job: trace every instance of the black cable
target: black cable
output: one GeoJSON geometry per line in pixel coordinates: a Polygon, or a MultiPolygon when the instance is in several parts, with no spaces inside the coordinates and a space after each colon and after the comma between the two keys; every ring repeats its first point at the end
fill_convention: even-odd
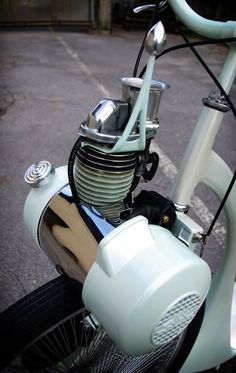
{"type": "MultiPolygon", "coordinates": [[[[157,56],[156,55],[156,60],[166,54],[170,52],[185,48],[189,47],[189,45],[192,45],[193,47],[198,46],[208,45],[225,43],[236,42],[236,37],[232,37],[230,38],[226,38],[210,40],[201,41],[193,42],[189,42],[189,44],[186,43],[177,45],[177,46],[170,47],[157,56]]],[[[147,65],[146,64],[139,75],[139,78],[142,78],[146,70],[147,65]]]]}
{"type": "Polygon", "coordinates": [[[234,174],[231,180],[229,187],[228,187],[226,192],[216,213],[212,221],[210,226],[207,231],[207,233],[203,235],[203,242],[206,243],[207,243],[207,240],[211,233],[218,218],[223,208],[230,193],[236,180],[236,169],[234,173],[234,174]]]}
{"type": "Polygon", "coordinates": [[[78,195],[75,184],[74,177],[74,166],[76,157],[79,150],[84,139],[84,137],[80,136],[76,141],[72,149],[69,157],[68,166],[68,177],[69,185],[71,190],[74,203],[77,208],[80,215],[92,233],[93,233],[94,237],[97,241],[99,243],[104,236],[103,235],[97,227],[95,223],[93,221],[86,213],[81,205],[81,202],[78,195]]]}
{"type": "Polygon", "coordinates": [[[80,204],[80,200],[78,196],[77,190],[75,185],[74,176],[73,171],[74,173],[74,165],[77,153],[81,146],[81,144],[84,139],[81,135],[76,141],[70,153],[69,159],[68,162],[68,179],[72,194],[76,206],[78,206],[80,204]]]}
{"type": "MultiPolygon", "coordinates": [[[[225,91],[220,83],[214,74],[207,65],[195,48],[197,46],[208,45],[220,43],[229,43],[236,42],[236,37],[218,39],[203,41],[194,42],[190,42],[186,36],[183,33],[179,25],[176,21],[176,26],[178,30],[186,43],[182,44],[168,48],[155,58],[157,59],[166,54],[173,51],[184,48],[189,47],[191,50],[210,76],[224,97],[231,109],[236,120],[236,109],[229,96],[225,91]]],[[[223,208],[230,193],[236,180],[236,169],[224,196],[216,213],[209,228],[208,227],[207,233],[203,235],[203,243],[206,243],[223,208]]],[[[140,79],[145,74],[147,64],[145,66],[139,75],[140,79]]]]}
{"type": "MultiPolygon", "coordinates": [[[[176,25],[181,35],[185,41],[187,45],[191,50],[195,56],[199,61],[212,79],[222,94],[229,105],[234,115],[234,116],[236,120],[236,110],[228,94],[227,94],[217,78],[216,77],[215,75],[208,66],[205,62],[201,56],[195,48],[189,41],[185,34],[182,31],[178,23],[176,25]]],[[[236,38],[232,38],[235,39],[236,42],[236,38]]]]}
{"type": "Polygon", "coordinates": [[[133,72],[133,77],[136,77],[139,65],[144,49],[145,45],[145,41],[148,33],[152,27],[155,23],[157,18],[157,14],[162,12],[166,9],[168,5],[166,1],[158,1],[157,0],[156,5],[152,13],[152,16],[150,21],[146,32],[141,45],[137,58],[135,64],[133,72]]]}
{"type": "Polygon", "coordinates": [[[150,21],[146,32],[141,45],[137,58],[135,64],[133,72],[133,77],[136,77],[137,75],[139,65],[144,49],[145,45],[145,41],[148,33],[151,28],[154,24],[158,11],[158,7],[156,6],[153,11],[152,14],[151,20],[150,21]]]}
{"type": "MultiPolygon", "coordinates": [[[[191,50],[202,65],[210,76],[222,94],[229,105],[234,115],[234,116],[236,120],[236,110],[229,96],[225,91],[220,83],[214,74],[197,51],[196,50],[194,46],[192,46],[188,39],[184,34],[180,28],[180,27],[177,23],[177,27],[181,35],[191,50]]],[[[203,244],[206,244],[211,233],[218,218],[220,214],[223,209],[227,199],[233,187],[236,180],[236,169],[224,196],[211,223],[209,229],[208,227],[207,233],[203,235],[203,244]]]]}

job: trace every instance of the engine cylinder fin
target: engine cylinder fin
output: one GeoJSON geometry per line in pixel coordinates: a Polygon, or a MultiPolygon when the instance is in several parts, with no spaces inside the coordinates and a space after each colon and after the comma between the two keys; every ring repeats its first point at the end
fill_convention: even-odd
{"type": "MultiPolygon", "coordinates": [[[[86,187],[87,190],[93,193],[97,191],[95,189],[94,191],[94,186],[92,183],[88,183],[86,180],[81,178],[81,174],[80,177],[80,178],[75,177],[76,180],[79,187],[82,188],[86,187]]],[[[97,188],[98,188],[102,191],[103,195],[105,192],[105,196],[107,194],[113,195],[114,193],[114,189],[116,189],[116,185],[112,184],[113,185],[106,185],[104,188],[103,185],[105,184],[101,185],[97,184],[96,187],[97,188]]],[[[119,187],[119,191],[120,193],[128,191],[127,190],[127,185],[130,185],[128,184],[121,184],[119,187]]]]}
{"type": "Polygon", "coordinates": [[[121,158],[119,155],[117,158],[116,154],[109,155],[105,153],[101,156],[101,152],[99,150],[97,153],[96,149],[92,149],[92,154],[90,151],[90,147],[86,146],[80,148],[77,155],[78,159],[82,161],[82,162],[90,167],[97,169],[108,171],[115,171],[113,172],[119,171],[119,172],[131,170],[136,166],[137,156],[133,153],[129,154],[131,157],[125,157],[121,158]]]}
{"type": "Polygon", "coordinates": [[[89,151],[87,151],[87,147],[81,147],[79,151],[79,155],[80,154],[86,155],[90,157],[95,157],[96,159],[100,159],[106,162],[118,162],[116,163],[130,162],[130,160],[135,160],[136,158],[136,153],[115,153],[109,154],[111,153],[105,153],[100,151],[96,149],[89,148],[89,151]]]}
{"type": "Polygon", "coordinates": [[[82,161],[85,164],[92,168],[107,171],[112,171],[116,172],[116,170],[119,171],[119,172],[132,170],[135,166],[136,165],[136,161],[130,162],[121,166],[120,164],[110,163],[105,164],[105,162],[101,162],[100,160],[92,159],[88,157],[84,157],[80,155],[78,155],[78,159],[82,161]]]}
{"type": "MultiPolygon", "coordinates": [[[[88,188],[88,190],[93,190],[94,192],[94,184],[91,179],[88,180],[85,178],[80,173],[79,177],[79,179],[77,175],[75,178],[78,185],[79,186],[83,188],[84,187],[88,188]]],[[[103,191],[107,191],[109,193],[113,192],[114,194],[114,189],[116,189],[116,184],[113,183],[108,185],[106,184],[97,182],[96,188],[101,188],[103,191]]],[[[130,183],[129,179],[128,181],[124,183],[120,183],[120,191],[124,191],[128,189],[126,188],[129,187],[130,183]]]]}
{"type": "Polygon", "coordinates": [[[84,174],[87,178],[92,180],[94,182],[95,179],[100,182],[103,183],[107,183],[107,179],[109,176],[110,183],[112,182],[116,184],[119,178],[120,182],[124,182],[128,181],[132,176],[133,178],[133,170],[121,173],[119,172],[113,173],[105,171],[98,172],[98,170],[84,166],[84,165],[81,161],[77,160],[75,167],[75,171],[78,172],[83,175],[84,174]]]}
{"type": "Polygon", "coordinates": [[[74,173],[74,179],[78,195],[82,203],[93,207],[105,218],[111,221],[115,224],[119,224],[120,220],[120,214],[124,209],[124,200],[129,192],[133,179],[135,170],[138,160],[138,154],[134,153],[108,154],[99,150],[92,148],[89,146],[84,146],[79,149],[75,162],[74,173]]]}
{"type": "Polygon", "coordinates": [[[125,204],[122,202],[116,202],[118,203],[109,204],[101,206],[97,206],[96,209],[103,217],[108,219],[108,220],[112,221],[113,224],[118,225],[119,225],[121,221],[120,218],[120,214],[125,208],[125,204]]]}
{"type": "Polygon", "coordinates": [[[116,201],[114,200],[114,196],[112,195],[109,196],[109,195],[102,194],[98,197],[94,196],[94,193],[89,193],[87,190],[86,192],[82,191],[79,194],[80,199],[85,202],[92,205],[96,206],[100,206],[102,204],[112,203],[121,201],[125,198],[126,194],[127,193],[118,194],[116,198],[118,200],[116,201]]]}

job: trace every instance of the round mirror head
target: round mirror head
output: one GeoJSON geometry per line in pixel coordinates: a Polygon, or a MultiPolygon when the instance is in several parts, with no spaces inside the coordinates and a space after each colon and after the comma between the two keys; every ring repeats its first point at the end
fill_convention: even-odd
{"type": "Polygon", "coordinates": [[[165,46],[166,40],[166,35],[164,27],[161,21],[160,21],[152,27],[148,33],[147,38],[146,36],[145,47],[147,52],[151,55],[157,56],[158,55],[163,51],[165,46]]]}

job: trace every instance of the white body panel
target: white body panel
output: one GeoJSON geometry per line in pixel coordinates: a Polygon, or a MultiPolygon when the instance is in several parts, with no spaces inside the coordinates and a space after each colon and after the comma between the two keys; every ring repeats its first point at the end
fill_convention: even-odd
{"type": "Polygon", "coordinates": [[[190,250],[169,231],[162,227],[149,225],[146,218],[139,216],[124,223],[106,236],[99,244],[96,261],[86,277],[83,289],[83,300],[87,309],[92,312],[108,334],[121,350],[130,355],[138,355],[146,353],[169,342],[182,332],[196,314],[206,296],[211,280],[210,270],[207,264],[190,250]]]}

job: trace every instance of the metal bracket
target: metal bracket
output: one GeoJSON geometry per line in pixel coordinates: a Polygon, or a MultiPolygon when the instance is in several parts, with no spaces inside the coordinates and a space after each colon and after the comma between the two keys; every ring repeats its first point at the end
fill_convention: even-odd
{"type": "Polygon", "coordinates": [[[223,96],[219,90],[215,89],[212,89],[210,93],[208,97],[209,98],[203,98],[202,101],[204,105],[213,109],[217,110],[221,112],[226,112],[230,110],[230,107],[226,101],[224,96],[223,96]]]}
{"type": "Polygon", "coordinates": [[[177,211],[177,217],[173,227],[171,230],[173,234],[183,242],[193,251],[195,250],[195,247],[197,243],[201,242],[201,240],[203,232],[203,228],[200,226],[193,220],[187,215],[185,213],[177,211]]]}

